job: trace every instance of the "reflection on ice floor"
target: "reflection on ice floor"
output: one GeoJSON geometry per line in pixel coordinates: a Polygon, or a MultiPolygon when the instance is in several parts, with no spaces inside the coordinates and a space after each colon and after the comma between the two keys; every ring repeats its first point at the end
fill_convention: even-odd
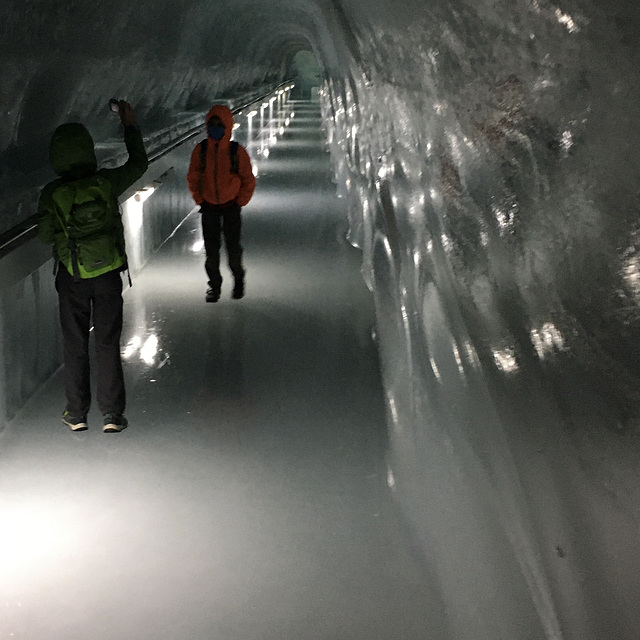
{"type": "Polygon", "coordinates": [[[311,135],[313,145],[277,145],[261,166],[257,194],[243,216],[248,295],[242,301],[231,301],[227,267],[221,301],[215,305],[204,303],[205,282],[198,215],[193,213],[138,277],[125,297],[126,324],[123,336],[130,428],[114,437],[101,434],[96,409],[89,416],[90,431],[73,435],[57,420],[63,406],[62,375],[57,374],[8,427],[0,442],[0,639],[57,640],[136,638],[207,640],[433,639],[443,636],[438,601],[420,563],[410,553],[387,493],[385,416],[372,328],[374,324],[372,304],[359,272],[360,254],[344,242],[345,222],[341,201],[335,198],[328,163],[318,136],[317,108],[300,109],[287,137],[297,141],[311,135]]]}

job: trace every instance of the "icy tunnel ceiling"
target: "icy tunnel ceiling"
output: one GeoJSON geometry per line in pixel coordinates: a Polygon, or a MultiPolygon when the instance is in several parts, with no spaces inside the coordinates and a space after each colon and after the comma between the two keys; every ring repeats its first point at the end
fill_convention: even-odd
{"type": "Polygon", "coordinates": [[[279,80],[291,74],[291,61],[299,49],[313,49],[325,64],[335,66],[335,53],[331,51],[326,18],[320,5],[312,1],[280,2],[137,2],[92,3],[86,2],[4,3],[0,13],[2,24],[3,107],[11,123],[2,134],[2,144],[40,138],[60,116],[76,112],[84,117],[103,108],[105,95],[124,95],[137,105],[142,117],[179,109],[204,108],[216,96],[279,80]]]}
{"type": "Polygon", "coordinates": [[[343,10],[334,2],[306,0],[158,1],[96,3],[85,0],[83,1],[3,2],[0,11],[0,95],[3,117],[0,123],[0,189],[3,195],[1,232],[23,215],[19,212],[33,205],[22,195],[13,198],[10,194],[42,183],[47,177],[47,144],[54,127],[67,120],[82,120],[98,141],[113,136],[116,123],[105,117],[105,105],[111,96],[126,98],[133,104],[146,133],[171,124],[179,113],[206,110],[213,101],[255,93],[295,75],[294,58],[299,51],[312,52],[325,73],[336,73],[341,55],[336,37],[343,10]]]}

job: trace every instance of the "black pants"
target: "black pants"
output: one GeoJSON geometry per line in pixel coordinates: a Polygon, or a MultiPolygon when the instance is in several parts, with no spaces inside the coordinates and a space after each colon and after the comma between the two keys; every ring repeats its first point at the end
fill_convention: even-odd
{"type": "Polygon", "coordinates": [[[200,208],[202,216],[202,225],[206,256],[205,267],[210,287],[219,292],[222,281],[220,270],[220,261],[221,233],[223,232],[229,268],[236,280],[242,280],[245,274],[242,264],[243,249],[240,243],[241,235],[241,207],[235,203],[231,202],[223,205],[212,205],[208,203],[203,203],[200,208]]]}
{"type": "Polygon", "coordinates": [[[126,399],[120,349],[120,339],[123,321],[122,279],[120,271],[112,271],[95,278],[85,279],[76,282],[63,265],[59,265],[56,286],[59,298],[59,309],[63,340],[67,410],[74,417],[87,416],[91,402],[89,344],[90,327],[93,322],[97,359],[97,403],[102,414],[112,412],[119,415],[124,414],[126,399]]]}

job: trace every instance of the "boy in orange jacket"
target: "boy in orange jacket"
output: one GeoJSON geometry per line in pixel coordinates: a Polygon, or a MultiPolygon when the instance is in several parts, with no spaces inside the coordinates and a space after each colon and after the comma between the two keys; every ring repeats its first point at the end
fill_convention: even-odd
{"type": "Polygon", "coordinates": [[[206,302],[217,302],[220,296],[222,280],[219,267],[220,257],[221,231],[224,235],[229,267],[234,277],[233,299],[241,299],[244,295],[244,281],[245,271],[242,264],[241,227],[241,208],[249,202],[255,189],[256,182],[249,155],[241,145],[231,140],[233,125],[233,114],[226,105],[214,105],[206,117],[207,138],[198,144],[192,153],[187,179],[189,189],[202,214],[202,225],[206,256],[205,266],[209,286],[206,293],[206,302]]]}

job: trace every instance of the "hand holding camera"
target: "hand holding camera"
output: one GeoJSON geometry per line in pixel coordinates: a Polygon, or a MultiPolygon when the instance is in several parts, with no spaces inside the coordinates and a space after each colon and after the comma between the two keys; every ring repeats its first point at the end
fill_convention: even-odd
{"type": "Polygon", "coordinates": [[[130,126],[135,124],[135,115],[130,104],[124,100],[119,100],[112,98],[109,102],[110,110],[119,114],[122,123],[125,127],[130,126]]]}

